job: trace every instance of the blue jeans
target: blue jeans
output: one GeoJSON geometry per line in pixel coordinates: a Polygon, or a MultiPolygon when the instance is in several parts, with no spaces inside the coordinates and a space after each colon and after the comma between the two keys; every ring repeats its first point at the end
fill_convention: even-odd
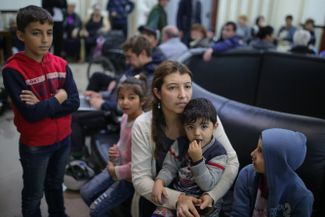
{"type": "Polygon", "coordinates": [[[40,204],[43,195],[43,191],[45,192],[45,196],[48,207],[49,217],[66,217],[64,204],[62,184],[66,166],[70,152],[70,144],[71,140],[69,136],[59,142],[48,146],[31,147],[20,143],[19,147],[20,159],[23,171],[22,209],[22,213],[24,217],[41,217],[40,204]]]}
{"type": "Polygon", "coordinates": [[[116,181],[115,182],[106,169],[105,169],[84,185],[81,187],[80,192],[81,196],[84,200],[90,207],[90,217],[103,217],[101,216],[109,217],[109,211],[113,208],[119,205],[133,195],[134,189],[132,183],[125,180],[116,181]]]}

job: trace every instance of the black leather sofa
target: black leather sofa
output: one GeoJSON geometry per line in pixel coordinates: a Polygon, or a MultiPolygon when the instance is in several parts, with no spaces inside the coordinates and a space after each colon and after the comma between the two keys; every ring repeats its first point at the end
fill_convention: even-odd
{"type": "Polygon", "coordinates": [[[286,53],[257,51],[251,50],[234,50],[230,52],[214,55],[209,63],[202,60],[202,53],[204,50],[201,49],[197,50],[192,50],[179,59],[187,65],[193,73],[193,80],[198,84],[207,90],[230,99],[251,105],[278,111],[315,117],[325,119],[325,59],[313,56],[305,56],[286,53]]]}

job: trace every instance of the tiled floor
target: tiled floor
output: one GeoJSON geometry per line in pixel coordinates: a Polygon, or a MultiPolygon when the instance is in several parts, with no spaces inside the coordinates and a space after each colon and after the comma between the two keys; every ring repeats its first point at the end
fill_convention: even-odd
{"type": "MultiPolygon", "coordinates": [[[[20,197],[22,186],[22,170],[19,162],[18,147],[18,140],[19,136],[13,123],[13,115],[10,110],[3,115],[0,116],[0,187],[0,217],[22,217],[20,208],[21,204],[21,195],[20,197]]],[[[89,209],[81,199],[78,192],[64,192],[67,214],[71,217],[89,217],[89,209]]],[[[79,91],[83,91],[87,85],[86,72],[87,64],[70,64],[79,91]]],[[[47,207],[44,199],[41,206],[43,216],[47,216],[47,207]]]]}

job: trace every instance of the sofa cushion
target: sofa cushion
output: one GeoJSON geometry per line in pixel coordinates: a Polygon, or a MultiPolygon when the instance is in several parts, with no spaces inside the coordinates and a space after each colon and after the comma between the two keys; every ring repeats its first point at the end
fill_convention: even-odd
{"type": "Polygon", "coordinates": [[[209,91],[228,98],[250,104],[254,104],[257,85],[258,85],[258,76],[260,65],[260,60],[261,56],[259,52],[251,52],[249,53],[226,53],[213,56],[211,61],[205,63],[202,59],[202,54],[192,56],[186,63],[192,72],[193,74],[193,81],[209,91]]]}
{"type": "Polygon", "coordinates": [[[209,91],[233,100],[256,106],[284,112],[322,118],[325,119],[325,84],[325,59],[323,58],[275,52],[264,52],[248,50],[235,50],[230,52],[214,55],[210,62],[204,62],[202,59],[202,50],[199,52],[190,52],[186,54],[182,60],[189,67],[193,74],[193,80],[198,84],[209,91]]]}
{"type": "Polygon", "coordinates": [[[256,106],[271,109],[273,110],[322,118],[325,119],[325,59],[313,57],[302,56],[291,54],[269,52],[271,53],[264,53],[263,64],[260,72],[259,83],[257,91],[256,106]]]}

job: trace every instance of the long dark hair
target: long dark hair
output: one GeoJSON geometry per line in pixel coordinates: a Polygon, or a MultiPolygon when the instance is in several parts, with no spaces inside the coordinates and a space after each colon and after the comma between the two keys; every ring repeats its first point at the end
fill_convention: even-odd
{"type": "Polygon", "coordinates": [[[175,73],[184,74],[188,74],[192,79],[192,74],[190,70],[184,65],[178,62],[169,60],[165,61],[158,66],[155,71],[152,83],[152,92],[153,96],[152,111],[152,138],[155,143],[155,157],[158,158],[161,149],[164,136],[164,132],[163,128],[166,127],[166,123],[164,115],[160,106],[160,101],[155,95],[153,91],[155,87],[158,91],[161,91],[161,88],[164,82],[164,78],[170,74],[175,73]]]}

